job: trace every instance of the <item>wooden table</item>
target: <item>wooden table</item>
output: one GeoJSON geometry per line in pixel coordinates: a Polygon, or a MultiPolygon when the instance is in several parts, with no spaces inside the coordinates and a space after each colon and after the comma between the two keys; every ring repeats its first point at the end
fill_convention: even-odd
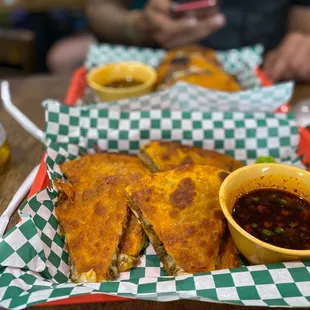
{"type": "MultiPolygon", "coordinates": [[[[7,132],[12,154],[12,160],[8,167],[0,177],[0,215],[4,211],[10,201],[22,182],[32,169],[36,165],[40,162],[42,155],[44,151],[44,147],[27,133],[0,107],[0,120],[3,122],[7,132]]],[[[21,79],[15,79],[10,81],[13,103],[38,126],[43,129],[44,123],[44,113],[41,104],[42,100],[49,98],[63,100],[67,89],[70,78],[66,77],[36,76],[31,78],[21,79]]],[[[181,301],[170,303],[159,303],[143,301],[132,301],[126,302],[71,306],[61,307],[67,309],[74,309],[78,310],[87,309],[100,309],[114,310],[146,309],[150,310],[155,309],[179,310],[186,309],[205,309],[214,310],[227,309],[231,310],[244,309],[236,306],[202,303],[191,301],[181,301]]],[[[310,85],[298,85],[294,94],[292,101],[294,103],[302,99],[310,98],[310,85]]],[[[17,224],[18,216],[16,213],[10,221],[10,226],[17,224]]],[[[41,308],[35,308],[44,310],[55,309],[54,307],[43,307],[41,308]]],[[[255,308],[258,310],[266,308],[255,308]]]]}

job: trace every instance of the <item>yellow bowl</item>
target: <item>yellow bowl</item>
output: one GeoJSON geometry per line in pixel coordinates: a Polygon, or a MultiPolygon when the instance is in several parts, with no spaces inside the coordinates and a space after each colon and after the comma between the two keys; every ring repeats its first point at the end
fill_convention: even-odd
{"type": "Polygon", "coordinates": [[[232,210],[237,199],[248,192],[259,189],[266,188],[272,188],[284,190],[299,195],[310,202],[310,173],[304,170],[291,166],[279,164],[267,164],[263,163],[246,166],[231,173],[225,180],[220,188],[219,197],[222,210],[228,222],[228,226],[232,237],[238,250],[253,264],[265,264],[310,259],[310,250],[295,250],[282,248],[268,244],[252,236],[239,226],[232,217],[232,210]]]}
{"type": "Polygon", "coordinates": [[[104,101],[110,101],[145,95],[153,91],[157,78],[157,74],[154,68],[150,67],[138,62],[121,62],[119,63],[113,63],[98,67],[90,71],[87,77],[88,86],[95,90],[100,99],[104,101]],[[142,81],[143,83],[136,86],[120,88],[107,87],[103,86],[115,80],[127,79],[125,78],[131,77],[136,80],[142,81]]]}

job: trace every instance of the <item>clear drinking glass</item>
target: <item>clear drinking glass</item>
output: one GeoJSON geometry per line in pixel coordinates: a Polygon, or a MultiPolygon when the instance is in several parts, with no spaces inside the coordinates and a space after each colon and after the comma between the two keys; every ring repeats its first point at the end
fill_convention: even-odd
{"type": "Polygon", "coordinates": [[[310,130],[310,98],[305,100],[300,101],[293,107],[292,112],[295,113],[295,116],[297,124],[302,127],[309,128],[310,130]]]}
{"type": "Polygon", "coordinates": [[[10,152],[9,145],[7,139],[6,133],[2,124],[0,122],[0,173],[2,172],[8,163],[10,158],[10,152]]]}

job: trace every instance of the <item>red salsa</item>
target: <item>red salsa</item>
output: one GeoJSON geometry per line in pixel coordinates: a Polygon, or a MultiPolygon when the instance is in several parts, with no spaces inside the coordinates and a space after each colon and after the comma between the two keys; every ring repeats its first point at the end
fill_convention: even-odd
{"type": "Polygon", "coordinates": [[[245,230],[253,236],[263,241],[276,246],[284,248],[302,250],[306,250],[310,249],[310,203],[297,195],[285,191],[274,189],[260,189],[248,193],[239,198],[235,204],[233,210],[232,215],[235,221],[245,230]]]}

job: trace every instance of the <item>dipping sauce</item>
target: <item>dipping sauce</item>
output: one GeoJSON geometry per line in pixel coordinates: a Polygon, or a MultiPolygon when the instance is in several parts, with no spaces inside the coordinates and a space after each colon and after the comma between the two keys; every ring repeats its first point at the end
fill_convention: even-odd
{"type": "Polygon", "coordinates": [[[105,87],[116,88],[126,88],[131,87],[138,86],[143,84],[143,82],[132,78],[133,77],[129,77],[125,79],[120,79],[112,81],[104,85],[105,87]]]}
{"type": "Polygon", "coordinates": [[[263,241],[276,246],[289,249],[304,250],[310,249],[310,203],[297,195],[285,191],[274,189],[261,189],[255,191],[249,192],[238,199],[234,206],[232,214],[235,221],[245,230],[253,236],[263,241]]]}

